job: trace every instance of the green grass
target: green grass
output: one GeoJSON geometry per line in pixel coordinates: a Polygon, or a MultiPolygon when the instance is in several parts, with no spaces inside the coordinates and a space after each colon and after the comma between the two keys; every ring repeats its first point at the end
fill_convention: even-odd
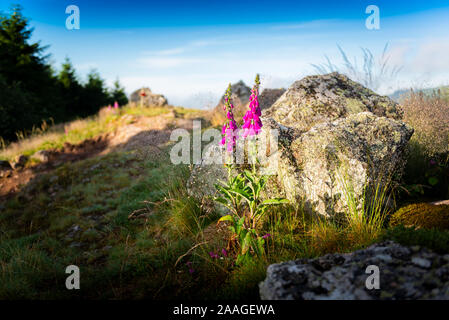
{"type": "Polygon", "coordinates": [[[348,252],[365,247],[376,241],[391,239],[408,245],[421,244],[442,252],[448,245],[448,234],[425,230],[413,231],[397,228],[361,237],[359,229],[330,220],[313,218],[297,208],[285,205],[270,211],[261,231],[269,234],[265,256],[250,259],[240,266],[235,265],[236,252],[227,247],[227,257],[221,254],[219,260],[209,257],[209,251],[220,253],[227,243],[226,238],[213,233],[211,237],[208,233],[216,228],[217,215],[204,215],[199,204],[187,195],[184,184],[190,173],[186,166],[174,166],[164,159],[143,161],[135,153],[113,153],[105,156],[64,165],[51,174],[42,176],[31,191],[33,198],[23,202],[23,193],[8,201],[0,219],[0,280],[0,299],[66,299],[73,298],[102,299],[136,299],[141,298],[199,300],[258,298],[258,283],[264,279],[267,265],[293,259],[317,257],[327,253],[348,252]],[[71,264],[79,265],[82,276],[80,292],[65,290],[65,267],[71,264]],[[50,179],[61,187],[54,197],[49,196],[50,179]],[[84,231],[70,239],[67,235],[75,223],[84,231]],[[127,219],[132,212],[136,218],[127,219]],[[72,245],[81,242],[81,247],[72,245]]]}
{"type": "Polygon", "coordinates": [[[133,121],[133,117],[151,117],[168,114],[173,110],[177,116],[188,118],[193,116],[202,114],[200,110],[169,106],[163,107],[158,107],[144,108],[129,106],[125,106],[117,111],[113,110],[108,111],[105,107],[97,115],[73,121],[68,123],[51,126],[46,126],[45,130],[37,131],[29,136],[24,136],[16,142],[5,147],[4,142],[0,142],[0,160],[6,160],[11,161],[17,156],[22,154],[29,156],[33,155],[36,151],[51,149],[58,149],[63,147],[65,143],[77,144],[87,139],[91,139],[100,135],[112,132],[118,128],[133,121]]]}
{"type": "Polygon", "coordinates": [[[392,240],[401,244],[408,246],[412,246],[417,245],[422,246],[439,253],[444,254],[449,253],[449,232],[435,229],[423,229],[407,228],[401,225],[387,229],[382,237],[383,240],[392,240]]]}
{"type": "MultiPolygon", "coordinates": [[[[355,198],[349,181],[345,181],[348,210],[344,219],[319,219],[306,214],[300,206],[283,205],[269,210],[267,218],[261,226],[260,234],[270,233],[266,241],[266,250],[263,256],[251,258],[241,265],[235,266],[237,251],[228,240],[228,234],[219,232],[216,214],[203,212],[200,203],[187,195],[185,184],[191,172],[186,165],[174,166],[169,162],[167,152],[160,157],[152,159],[133,152],[114,152],[109,154],[73,163],[67,163],[49,173],[38,176],[33,182],[25,186],[12,198],[1,204],[0,231],[0,299],[65,299],[74,298],[97,299],[137,299],[141,298],[199,300],[258,298],[258,283],[264,279],[267,265],[293,259],[318,257],[327,253],[348,252],[368,246],[374,242],[389,239],[408,245],[423,245],[440,252],[446,252],[449,247],[449,233],[432,230],[412,230],[401,227],[385,228],[386,212],[383,205],[388,197],[387,190],[376,186],[364,195],[362,210],[355,198]],[[65,267],[73,263],[81,268],[81,291],[65,290],[65,267]],[[211,258],[210,251],[219,253],[220,259],[211,258]],[[227,256],[221,253],[226,248],[227,256]],[[74,227],[81,228],[74,233],[74,227]]],[[[119,117],[109,115],[102,118],[103,124],[89,124],[90,119],[84,122],[90,129],[85,132],[73,130],[73,141],[104,131],[107,123],[120,126],[119,117]]],[[[138,114],[140,110],[126,107],[122,112],[126,114],[138,114]]],[[[157,109],[145,111],[145,116],[159,114],[157,109]]],[[[178,110],[193,116],[195,111],[178,110]]]]}
{"type": "Polygon", "coordinates": [[[205,215],[198,202],[187,196],[185,187],[189,172],[187,166],[174,166],[164,159],[155,161],[139,159],[135,153],[113,153],[104,156],[64,165],[50,174],[41,176],[30,188],[8,201],[0,218],[1,233],[0,238],[0,280],[7,285],[0,287],[0,297],[11,299],[64,298],[79,297],[97,299],[145,298],[172,299],[258,298],[258,283],[264,279],[266,267],[270,264],[292,259],[317,256],[337,251],[346,252],[368,244],[355,241],[354,231],[327,221],[312,219],[301,210],[286,205],[271,211],[261,231],[272,235],[267,240],[266,256],[251,259],[242,265],[235,266],[236,251],[227,247],[227,239],[215,232],[218,216],[213,214],[205,215]],[[65,267],[71,264],[79,265],[82,273],[81,292],[65,291],[65,267]],[[214,259],[209,256],[210,251],[220,253],[223,248],[228,249],[228,256],[214,259]],[[78,226],[83,230],[70,237],[74,225],[78,226]],[[49,195],[49,187],[57,190],[53,196],[49,195]],[[28,193],[33,195],[30,200],[24,201],[28,193]],[[132,213],[136,218],[128,219],[132,213]]]}

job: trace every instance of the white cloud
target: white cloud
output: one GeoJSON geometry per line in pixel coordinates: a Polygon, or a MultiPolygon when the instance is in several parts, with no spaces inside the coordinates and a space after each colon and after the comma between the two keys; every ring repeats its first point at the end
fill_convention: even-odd
{"type": "Polygon", "coordinates": [[[419,72],[434,72],[438,73],[443,72],[449,72],[449,39],[447,38],[445,39],[437,39],[427,42],[420,46],[417,54],[412,62],[413,69],[419,72]]]}
{"type": "Polygon", "coordinates": [[[174,57],[147,57],[136,60],[141,67],[156,69],[164,69],[178,67],[182,65],[191,65],[195,63],[198,63],[202,61],[201,59],[192,58],[174,57]]]}
{"type": "Polygon", "coordinates": [[[173,48],[155,51],[148,51],[143,53],[147,55],[163,56],[167,56],[180,54],[185,52],[186,51],[186,47],[175,47],[177,48],[173,48]]]}

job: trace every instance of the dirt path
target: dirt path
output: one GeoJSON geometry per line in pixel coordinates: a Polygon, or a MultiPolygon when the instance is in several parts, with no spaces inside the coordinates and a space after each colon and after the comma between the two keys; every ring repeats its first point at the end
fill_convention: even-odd
{"type": "Polygon", "coordinates": [[[78,144],[65,143],[63,148],[47,150],[48,160],[33,166],[22,169],[14,170],[10,172],[4,177],[0,179],[0,198],[12,196],[20,190],[21,186],[25,185],[36,176],[45,173],[50,172],[64,163],[71,163],[116,151],[145,150],[152,154],[159,152],[161,147],[169,141],[172,128],[177,128],[192,129],[192,119],[176,118],[176,115],[172,113],[162,115],[153,117],[137,117],[126,115],[129,124],[118,128],[115,132],[100,135],[92,139],[88,139],[78,144]]]}

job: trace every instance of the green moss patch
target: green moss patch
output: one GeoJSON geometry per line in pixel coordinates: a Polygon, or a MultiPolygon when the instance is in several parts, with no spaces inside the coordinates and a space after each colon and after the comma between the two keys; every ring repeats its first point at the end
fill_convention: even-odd
{"type": "Polygon", "coordinates": [[[417,228],[448,230],[449,228],[449,205],[434,205],[427,203],[420,203],[416,204],[411,204],[400,209],[393,214],[390,220],[390,225],[393,226],[401,225],[408,226],[413,226],[417,228]]]}

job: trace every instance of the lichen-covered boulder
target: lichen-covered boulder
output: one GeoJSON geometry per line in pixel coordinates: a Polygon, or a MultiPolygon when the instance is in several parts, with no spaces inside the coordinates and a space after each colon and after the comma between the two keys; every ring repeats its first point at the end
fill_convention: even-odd
{"type": "Polygon", "coordinates": [[[409,247],[403,246],[391,241],[387,241],[347,254],[330,254],[314,259],[304,259],[276,264],[268,266],[266,279],[259,284],[260,297],[264,300],[327,300],[331,299],[344,300],[369,300],[440,299],[449,300],[449,254],[440,255],[419,246],[409,247]],[[375,280],[368,279],[375,271],[367,266],[378,266],[379,286],[375,285],[375,280]]]}
{"type": "Polygon", "coordinates": [[[317,125],[303,135],[292,142],[290,149],[300,170],[299,179],[300,188],[289,192],[305,201],[305,205],[309,210],[329,216],[347,212],[349,203],[348,196],[354,196],[355,203],[360,209],[366,188],[383,188],[382,184],[388,179],[392,179],[404,165],[404,154],[405,148],[413,132],[405,123],[384,117],[378,117],[368,112],[350,115],[346,118],[317,125]]]}
{"type": "Polygon", "coordinates": [[[436,205],[428,203],[419,203],[415,204],[411,204],[401,208],[392,215],[390,219],[390,226],[402,225],[409,227],[432,229],[434,228],[444,230],[449,229],[449,205],[446,204],[436,205]]]}
{"type": "Polygon", "coordinates": [[[264,130],[268,130],[282,126],[284,134],[279,146],[279,160],[268,165],[277,165],[277,184],[280,194],[290,199],[292,203],[304,206],[306,210],[326,216],[331,216],[348,211],[349,194],[359,209],[363,205],[362,200],[368,187],[382,187],[382,183],[389,178],[395,179],[399,177],[404,163],[404,154],[405,148],[414,130],[401,121],[401,111],[399,105],[386,97],[380,96],[343,75],[332,73],[327,75],[311,76],[295,82],[269,109],[262,111],[264,130]]]}
{"type": "Polygon", "coordinates": [[[387,97],[378,95],[369,89],[351,80],[347,77],[338,73],[331,73],[326,75],[321,75],[309,76],[293,83],[287,91],[268,109],[263,112],[264,117],[270,117],[282,124],[296,129],[300,132],[307,131],[316,124],[345,117],[349,115],[367,111],[379,116],[383,116],[395,119],[401,119],[401,111],[398,104],[387,97]]]}
{"type": "Polygon", "coordinates": [[[279,134],[278,148],[276,161],[270,161],[266,164],[270,172],[274,172],[276,182],[271,182],[270,187],[275,191],[273,195],[286,197],[294,204],[302,204],[307,211],[327,216],[333,216],[348,211],[349,200],[348,195],[353,196],[357,206],[361,209],[364,192],[370,186],[381,187],[387,178],[392,178],[399,173],[404,164],[403,154],[408,141],[413,133],[412,129],[403,122],[383,117],[378,117],[369,112],[363,112],[330,122],[321,123],[313,127],[307,132],[299,136],[295,135],[294,129],[283,126],[272,119],[263,119],[263,130],[278,130],[279,134]]]}

